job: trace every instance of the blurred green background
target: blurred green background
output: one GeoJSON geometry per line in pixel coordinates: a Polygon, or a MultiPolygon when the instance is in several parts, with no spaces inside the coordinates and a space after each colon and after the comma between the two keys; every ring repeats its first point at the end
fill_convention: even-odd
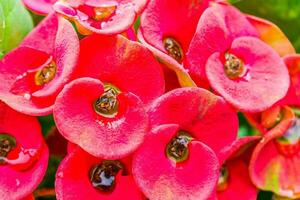
{"type": "Polygon", "coordinates": [[[242,11],[246,13],[250,14],[267,19],[271,21],[277,25],[288,37],[293,44],[298,53],[300,50],[300,0],[231,0],[232,3],[242,11]]]}

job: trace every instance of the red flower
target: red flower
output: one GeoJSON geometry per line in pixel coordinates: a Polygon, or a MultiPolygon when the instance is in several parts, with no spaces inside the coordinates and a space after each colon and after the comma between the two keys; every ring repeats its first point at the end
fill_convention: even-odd
{"type": "Polygon", "coordinates": [[[288,67],[291,80],[291,82],[289,90],[286,96],[283,101],[286,105],[300,107],[300,89],[299,91],[300,85],[300,55],[298,54],[294,54],[292,55],[288,55],[283,58],[286,65],[288,67]]]}
{"type": "Polygon", "coordinates": [[[213,192],[218,177],[219,169],[218,159],[213,151],[207,146],[201,142],[194,140],[187,135],[187,133],[181,130],[178,125],[173,124],[171,125],[164,125],[156,127],[147,137],[143,145],[136,152],[133,159],[133,175],[138,185],[148,199],[163,200],[175,200],[188,199],[192,200],[207,199],[213,192]]]}
{"type": "Polygon", "coordinates": [[[176,72],[179,81],[182,86],[195,86],[195,84],[181,64],[184,59],[190,43],[193,37],[197,24],[202,13],[209,5],[209,0],[197,1],[192,0],[170,1],[151,0],[147,6],[141,17],[141,22],[138,34],[139,40],[166,64],[170,68],[176,72]]]}
{"type": "Polygon", "coordinates": [[[131,92],[138,96],[145,104],[149,104],[156,98],[164,93],[165,84],[161,67],[149,50],[144,47],[140,44],[136,42],[130,41],[122,36],[119,35],[115,37],[102,36],[94,34],[94,35],[89,36],[80,41],[80,55],[77,69],[77,73],[82,77],[90,77],[98,79],[105,83],[109,83],[114,85],[121,90],[131,92]]]}
{"type": "Polygon", "coordinates": [[[237,137],[238,123],[237,115],[223,99],[203,89],[197,88],[180,88],[169,92],[163,95],[156,100],[154,102],[149,111],[150,120],[152,127],[164,124],[178,124],[182,130],[193,133],[194,138],[204,143],[214,150],[218,154],[225,147],[230,145],[237,137]]]}
{"type": "Polygon", "coordinates": [[[121,160],[106,160],[94,157],[85,152],[78,147],[72,150],[61,163],[57,172],[55,182],[56,194],[57,200],[70,200],[93,199],[107,200],[111,199],[138,200],[144,199],[142,194],[137,187],[133,179],[131,171],[131,163],[130,158],[125,158],[121,160]]]}
{"type": "MultiPolygon", "coordinates": [[[[158,56],[165,62],[169,64],[178,73],[183,66],[188,69],[191,76],[198,86],[207,87],[211,87],[231,104],[238,109],[243,111],[256,112],[264,110],[270,107],[285,96],[289,85],[289,78],[287,70],[284,64],[277,53],[269,46],[259,39],[261,29],[253,27],[245,16],[236,9],[229,5],[213,3],[201,14],[204,8],[208,7],[208,1],[201,1],[199,5],[192,2],[185,1],[186,5],[181,6],[168,7],[167,11],[159,9],[167,7],[160,1],[154,1],[146,10],[141,19],[141,27],[139,35],[139,39],[144,43],[158,56]],[[174,20],[174,13],[181,16],[180,20],[174,20]],[[191,24],[185,22],[185,19],[191,20],[191,24]],[[151,14],[158,17],[150,17],[151,14]],[[163,23],[165,18],[167,23],[163,23]],[[184,26],[191,26],[187,28],[184,26]]],[[[184,76],[184,82],[192,85],[191,81],[187,81],[188,76],[184,76]]],[[[167,6],[172,3],[166,3],[167,6]]]]}
{"type": "Polygon", "coordinates": [[[93,35],[81,41],[81,53],[78,68],[79,74],[84,77],[93,77],[91,78],[81,78],[74,81],[66,86],[57,98],[54,109],[54,117],[58,128],[62,135],[71,142],[76,144],[94,156],[109,159],[113,159],[126,156],[134,151],[143,142],[144,136],[148,131],[148,116],[146,113],[146,105],[164,92],[164,85],[163,74],[160,66],[148,50],[137,43],[128,40],[122,36],[110,37],[106,37],[93,35]]]}
{"type": "Polygon", "coordinates": [[[63,1],[59,1],[54,5],[54,9],[59,13],[70,19],[76,23],[79,31],[83,34],[89,34],[92,32],[108,35],[120,33],[126,31],[134,22],[138,14],[143,10],[147,3],[147,0],[125,0],[107,1],[85,0],[76,0],[78,1],[70,0],[63,1]]]}
{"type": "Polygon", "coordinates": [[[256,200],[258,191],[256,187],[252,183],[250,179],[248,167],[249,162],[249,158],[253,150],[253,146],[259,141],[260,137],[256,136],[249,136],[238,139],[229,147],[222,150],[222,155],[224,156],[221,161],[222,165],[220,172],[220,175],[217,188],[217,196],[219,200],[237,199],[252,200],[256,200]]]}
{"type": "Polygon", "coordinates": [[[206,76],[211,87],[220,94],[230,103],[240,110],[251,112],[256,112],[265,110],[284,97],[289,86],[289,78],[287,69],[277,53],[270,47],[256,37],[257,33],[255,29],[239,11],[228,5],[214,5],[206,10],[202,16],[199,22],[196,33],[191,43],[187,56],[188,68],[197,80],[205,81],[206,76]]]}
{"type": "Polygon", "coordinates": [[[283,117],[279,124],[268,132],[254,150],[250,164],[250,173],[253,183],[259,188],[265,190],[269,190],[280,196],[285,196],[291,198],[300,198],[300,170],[299,166],[300,160],[299,161],[300,151],[300,126],[299,119],[295,119],[294,115],[291,109],[285,106],[282,111],[283,117]]]}
{"type": "Polygon", "coordinates": [[[64,88],[57,98],[54,109],[54,119],[59,130],[62,135],[71,142],[77,144],[86,151],[95,156],[109,159],[113,159],[123,157],[133,152],[143,142],[144,136],[148,130],[148,118],[143,104],[137,96],[129,92],[124,91],[120,93],[113,87],[107,87],[99,80],[91,78],[81,78],[73,81],[64,88]],[[83,90],[86,93],[82,94],[83,90]]]}
{"type": "Polygon", "coordinates": [[[48,162],[48,149],[43,139],[40,126],[38,121],[36,118],[27,116],[16,112],[0,101],[0,177],[1,175],[0,184],[0,195],[2,200],[21,199],[31,194],[41,181],[46,171],[48,162]]]}
{"type": "Polygon", "coordinates": [[[296,54],[292,54],[290,55],[286,55],[283,59],[285,63],[288,68],[290,76],[290,86],[288,91],[285,97],[278,102],[271,108],[263,112],[259,113],[244,113],[249,122],[255,127],[262,133],[265,134],[269,130],[279,123],[282,118],[281,106],[289,106],[293,107],[300,108],[300,94],[299,90],[300,86],[300,55],[296,54]]]}
{"type": "Polygon", "coordinates": [[[29,9],[38,14],[44,15],[48,14],[53,10],[52,7],[53,4],[59,0],[22,0],[25,6],[29,9]]]}
{"type": "Polygon", "coordinates": [[[74,69],[76,65],[79,48],[78,38],[71,24],[63,18],[59,18],[55,15],[51,14],[32,31],[24,40],[21,45],[2,59],[0,65],[0,80],[2,84],[0,88],[0,99],[16,110],[23,113],[31,115],[46,115],[51,113],[54,102],[57,95],[74,74],[74,69]]]}

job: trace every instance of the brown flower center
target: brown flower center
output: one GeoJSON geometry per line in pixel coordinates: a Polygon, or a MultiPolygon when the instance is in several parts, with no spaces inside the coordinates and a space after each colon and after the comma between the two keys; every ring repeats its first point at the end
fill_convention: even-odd
{"type": "Polygon", "coordinates": [[[188,158],[189,152],[188,145],[192,140],[193,138],[187,133],[183,131],[179,131],[177,135],[171,139],[171,141],[167,144],[166,149],[166,153],[167,157],[173,161],[177,162],[181,162],[186,160],[188,158]]]}
{"type": "Polygon", "coordinates": [[[218,181],[217,190],[218,191],[223,191],[227,188],[228,184],[229,174],[228,168],[224,165],[223,165],[220,170],[220,173],[218,181]]]}
{"type": "Polygon", "coordinates": [[[38,86],[42,86],[47,83],[54,79],[54,78],[56,74],[57,67],[54,61],[50,61],[52,62],[48,64],[38,71],[36,73],[34,77],[35,83],[38,86]]]}
{"type": "Polygon", "coordinates": [[[165,50],[168,52],[168,56],[169,55],[174,58],[174,59],[180,63],[182,62],[183,58],[183,51],[180,44],[174,39],[170,37],[167,37],[163,39],[163,42],[165,50]]]}
{"type": "Polygon", "coordinates": [[[93,186],[101,191],[106,192],[110,192],[114,190],[116,183],[116,176],[120,170],[124,171],[124,167],[122,163],[118,160],[114,161],[108,160],[104,160],[101,164],[97,165],[91,169],[90,176],[90,180],[93,186]]]}
{"type": "Polygon", "coordinates": [[[5,163],[3,159],[3,158],[7,157],[7,156],[12,149],[16,147],[16,141],[14,137],[9,135],[9,134],[4,133],[0,133],[0,164],[1,164],[5,163]]]}
{"type": "Polygon", "coordinates": [[[240,59],[234,55],[229,53],[225,53],[225,58],[224,69],[225,73],[228,78],[233,79],[239,78],[243,76],[245,72],[245,68],[244,64],[241,59],[240,59]]]}
{"type": "Polygon", "coordinates": [[[117,88],[111,85],[107,84],[104,88],[104,92],[94,103],[94,109],[98,114],[103,116],[106,117],[113,117],[117,114],[118,110],[119,103],[117,99],[117,96],[120,92],[117,88]]]}

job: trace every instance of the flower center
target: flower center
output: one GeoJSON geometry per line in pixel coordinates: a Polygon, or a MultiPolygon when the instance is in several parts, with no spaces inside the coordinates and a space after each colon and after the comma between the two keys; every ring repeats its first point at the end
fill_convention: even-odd
{"type": "Polygon", "coordinates": [[[298,153],[299,153],[300,149],[300,118],[297,118],[294,124],[288,129],[284,135],[276,140],[276,143],[279,151],[284,155],[290,157],[288,156],[293,156],[298,153]]]}
{"type": "Polygon", "coordinates": [[[117,96],[120,92],[117,88],[111,85],[108,84],[104,86],[104,93],[94,102],[93,107],[94,105],[94,110],[100,115],[104,116],[105,117],[113,117],[117,114],[118,110],[119,103],[117,99],[117,96]]]}
{"type": "Polygon", "coordinates": [[[166,149],[166,153],[167,157],[173,161],[177,162],[181,162],[185,161],[188,157],[189,154],[188,145],[192,140],[193,138],[187,133],[183,131],[179,131],[177,135],[171,139],[171,141],[167,144],[166,149]]]}
{"type": "Polygon", "coordinates": [[[105,7],[98,7],[94,8],[94,15],[93,19],[97,21],[102,21],[110,17],[116,10],[117,6],[109,6],[105,7]]]}
{"type": "Polygon", "coordinates": [[[7,157],[7,156],[12,149],[16,147],[16,141],[14,137],[9,135],[5,133],[1,133],[0,136],[0,164],[4,164],[6,162],[2,159],[6,157],[7,157]]]}
{"type": "Polygon", "coordinates": [[[223,165],[220,170],[220,173],[218,181],[217,189],[218,193],[219,191],[223,191],[227,188],[228,184],[229,174],[228,168],[224,165],[223,165]]]}
{"type": "Polygon", "coordinates": [[[167,52],[168,52],[168,56],[169,55],[179,62],[182,62],[183,58],[183,51],[180,44],[174,39],[170,37],[166,37],[168,38],[164,38],[163,41],[164,47],[167,52]]]}
{"type": "Polygon", "coordinates": [[[243,76],[245,72],[245,68],[244,64],[241,59],[240,59],[234,55],[229,53],[225,53],[225,57],[224,70],[228,78],[233,79],[239,78],[243,76]]]}
{"type": "Polygon", "coordinates": [[[41,69],[35,73],[34,80],[36,85],[38,86],[42,86],[47,83],[54,79],[55,75],[56,75],[56,71],[57,67],[54,61],[50,61],[52,62],[48,64],[41,69]]]}
{"type": "Polygon", "coordinates": [[[93,186],[101,191],[106,192],[110,192],[114,190],[116,183],[116,176],[120,170],[124,170],[124,168],[123,164],[119,161],[118,160],[114,161],[108,160],[104,160],[101,164],[97,165],[91,169],[90,178],[90,180],[93,186]]]}

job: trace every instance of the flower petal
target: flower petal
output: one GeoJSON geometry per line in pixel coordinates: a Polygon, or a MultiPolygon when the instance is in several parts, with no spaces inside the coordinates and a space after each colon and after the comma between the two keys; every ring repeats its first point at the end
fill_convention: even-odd
{"type": "Polygon", "coordinates": [[[203,89],[197,88],[179,88],[181,89],[176,89],[165,94],[160,97],[154,102],[149,111],[150,120],[152,127],[159,125],[173,123],[178,124],[180,128],[191,133],[193,137],[207,145],[215,151],[217,155],[226,146],[231,144],[235,140],[237,136],[238,122],[237,115],[222,98],[215,95],[203,89]],[[226,123],[224,123],[224,119],[226,119],[226,123]],[[215,138],[223,138],[219,140],[215,138]]]}
{"type": "Polygon", "coordinates": [[[73,81],[67,85],[65,87],[59,95],[56,100],[54,108],[54,117],[57,127],[63,136],[71,142],[76,144],[94,156],[109,159],[115,159],[128,155],[138,148],[143,141],[144,137],[148,130],[148,117],[144,109],[143,104],[139,98],[131,93],[123,92],[118,95],[119,105],[119,110],[117,115],[109,121],[106,117],[98,118],[98,114],[94,111],[93,104],[104,92],[103,83],[97,79],[89,78],[81,78],[73,81]],[[81,93],[85,90],[84,94],[81,93]]]}
{"type": "Polygon", "coordinates": [[[133,175],[138,185],[149,199],[164,200],[195,199],[207,199],[212,193],[218,177],[218,159],[212,150],[203,143],[196,141],[189,142],[189,158],[185,161],[183,163],[177,164],[167,158],[165,151],[166,146],[178,130],[178,125],[164,125],[158,127],[150,133],[144,143],[134,155],[133,164],[133,175]]]}

